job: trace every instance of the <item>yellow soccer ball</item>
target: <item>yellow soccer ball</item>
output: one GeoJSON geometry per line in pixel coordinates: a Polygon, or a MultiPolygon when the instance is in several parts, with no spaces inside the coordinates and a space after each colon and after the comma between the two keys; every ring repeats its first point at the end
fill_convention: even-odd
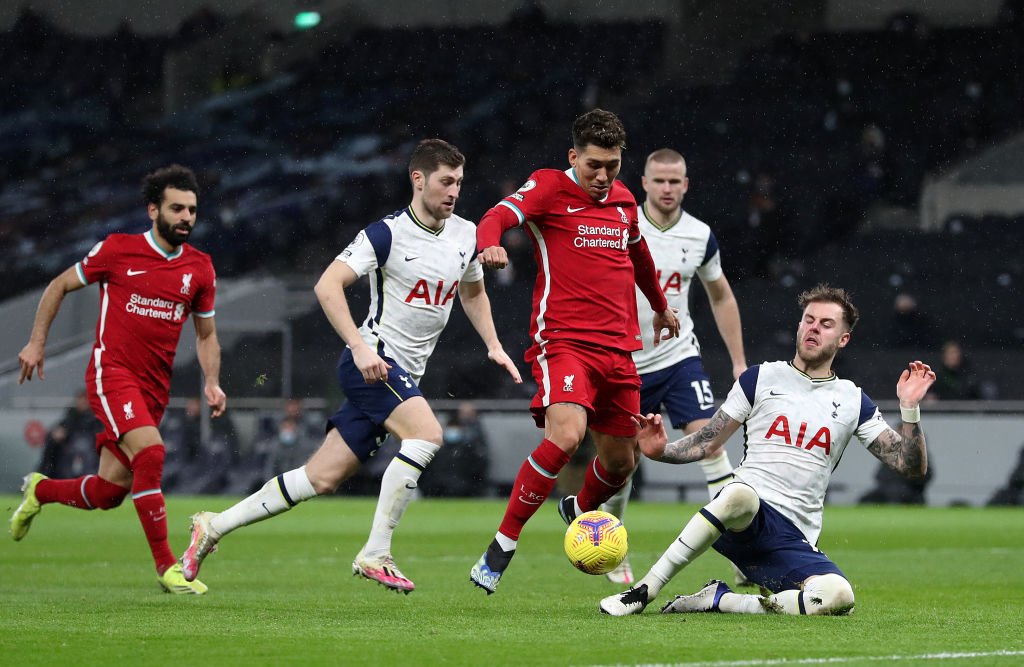
{"type": "Polygon", "coordinates": [[[595,510],[581,514],[571,523],[566,532],[564,540],[564,548],[569,561],[582,572],[593,575],[604,575],[616,568],[624,559],[628,550],[627,532],[621,520],[609,513],[595,510]]]}

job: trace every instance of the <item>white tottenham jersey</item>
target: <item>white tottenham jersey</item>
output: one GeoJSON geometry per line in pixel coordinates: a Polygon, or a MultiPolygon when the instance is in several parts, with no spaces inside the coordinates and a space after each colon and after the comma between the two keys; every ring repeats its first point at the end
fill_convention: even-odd
{"type": "Polygon", "coordinates": [[[679,220],[668,228],[660,228],[646,215],[646,203],[639,211],[639,228],[650,249],[662,287],[670,307],[677,309],[680,326],[679,337],[664,339],[654,347],[653,315],[646,299],[637,288],[638,314],[644,349],[633,352],[633,359],[640,374],[661,370],[690,357],[699,356],[700,348],[693,330],[693,325],[688,306],[690,284],[695,274],[704,282],[717,280],[723,275],[718,244],[708,225],[683,211],[679,220]]]}
{"type": "Polygon", "coordinates": [[[358,275],[370,274],[370,303],[366,320],[359,329],[364,342],[380,354],[393,358],[418,381],[425,371],[427,362],[450,316],[460,281],[477,282],[483,280],[483,270],[476,257],[476,225],[470,221],[454,215],[447,219],[439,230],[432,230],[419,222],[410,208],[406,208],[365,227],[336,259],[345,263],[358,275]]]}
{"type": "Polygon", "coordinates": [[[855,383],[835,377],[814,380],[787,362],[778,361],[749,367],[737,380],[721,408],[728,416],[744,425],[744,457],[735,471],[736,479],[750,485],[760,496],[793,522],[803,533],[810,544],[815,545],[821,532],[824,499],[830,478],[851,438],[855,435],[865,447],[890,428],[871,399],[855,383]]]}

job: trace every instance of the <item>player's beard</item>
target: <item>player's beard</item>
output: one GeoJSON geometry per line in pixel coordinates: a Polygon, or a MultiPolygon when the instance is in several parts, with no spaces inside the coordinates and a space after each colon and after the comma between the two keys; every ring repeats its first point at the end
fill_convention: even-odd
{"type": "Polygon", "coordinates": [[[156,224],[158,234],[173,247],[177,247],[186,242],[191,232],[191,226],[184,223],[176,225],[173,225],[164,218],[161,213],[158,213],[156,224]],[[181,236],[176,233],[175,229],[188,229],[189,235],[181,236]]]}
{"type": "Polygon", "coordinates": [[[806,367],[818,366],[834,358],[839,349],[838,342],[827,346],[823,346],[813,350],[807,348],[798,343],[796,352],[799,359],[804,362],[806,367]]]}
{"type": "Polygon", "coordinates": [[[443,205],[444,201],[438,202],[436,206],[432,206],[424,199],[423,205],[429,215],[439,222],[447,219],[454,214],[454,204],[452,207],[450,212],[446,210],[443,205]]]}

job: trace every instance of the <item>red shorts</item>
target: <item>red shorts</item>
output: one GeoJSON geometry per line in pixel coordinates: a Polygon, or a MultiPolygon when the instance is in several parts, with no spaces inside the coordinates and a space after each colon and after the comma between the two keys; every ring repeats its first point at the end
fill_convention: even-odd
{"type": "Polygon", "coordinates": [[[98,373],[94,365],[90,365],[86,378],[86,388],[92,411],[104,426],[104,431],[96,435],[97,454],[104,447],[110,450],[126,467],[130,467],[127,457],[118,446],[119,439],[128,431],[147,426],[158,427],[166,407],[166,398],[162,401],[143,389],[143,385],[134,374],[118,368],[104,367],[98,373]]]}
{"type": "Polygon", "coordinates": [[[573,403],[585,408],[588,415],[588,425],[592,430],[618,437],[634,436],[637,428],[630,418],[640,412],[640,380],[630,353],[597,346],[583,345],[569,341],[548,342],[543,348],[532,347],[526,358],[532,361],[533,374],[539,389],[531,402],[531,411],[538,426],[543,428],[545,410],[550,405],[558,403],[573,403]]]}

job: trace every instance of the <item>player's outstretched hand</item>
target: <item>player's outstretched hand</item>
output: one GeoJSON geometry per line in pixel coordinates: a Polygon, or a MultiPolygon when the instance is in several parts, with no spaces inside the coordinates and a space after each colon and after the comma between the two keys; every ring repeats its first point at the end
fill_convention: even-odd
{"type": "Polygon", "coordinates": [[[34,370],[37,373],[40,380],[45,380],[44,369],[44,345],[39,343],[29,342],[22,350],[18,357],[21,369],[18,384],[20,384],[27,380],[31,382],[34,370]]]}
{"type": "Polygon", "coordinates": [[[205,397],[209,407],[211,408],[211,417],[216,418],[223,414],[226,409],[226,395],[218,384],[213,385],[207,384],[204,388],[205,397]]]}
{"type": "Polygon", "coordinates": [[[664,453],[668,438],[664,425],[662,416],[658,414],[649,414],[645,415],[637,415],[630,417],[638,429],[637,438],[639,447],[644,455],[652,459],[659,459],[664,453]]]}
{"type": "Polygon", "coordinates": [[[929,366],[918,360],[909,363],[908,369],[904,370],[897,383],[897,394],[901,407],[912,408],[917,407],[926,394],[928,389],[936,380],[936,375],[929,366]]]}
{"type": "Polygon", "coordinates": [[[491,246],[482,250],[478,255],[478,259],[480,263],[484,268],[501,269],[508,265],[508,258],[506,250],[501,246],[491,246]]]}
{"type": "Polygon", "coordinates": [[[353,360],[356,366],[360,371],[367,385],[386,381],[391,366],[387,363],[369,347],[364,344],[352,348],[353,360]]]}
{"type": "Polygon", "coordinates": [[[677,315],[678,310],[670,307],[664,311],[655,314],[653,319],[654,339],[654,346],[657,346],[663,338],[671,338],[679,336],[680,326],[681,326],[677,315]],[[663,335],[664,330],[667,330],[667,334],[663,335]]]}
{"type": "Polygon", "coordinates": [[[521,374],[511,359],[501,346],[488,351],[488,358],[506,370],[511,376],[516,384],[522,384],[522,379],[521,374]]]}

